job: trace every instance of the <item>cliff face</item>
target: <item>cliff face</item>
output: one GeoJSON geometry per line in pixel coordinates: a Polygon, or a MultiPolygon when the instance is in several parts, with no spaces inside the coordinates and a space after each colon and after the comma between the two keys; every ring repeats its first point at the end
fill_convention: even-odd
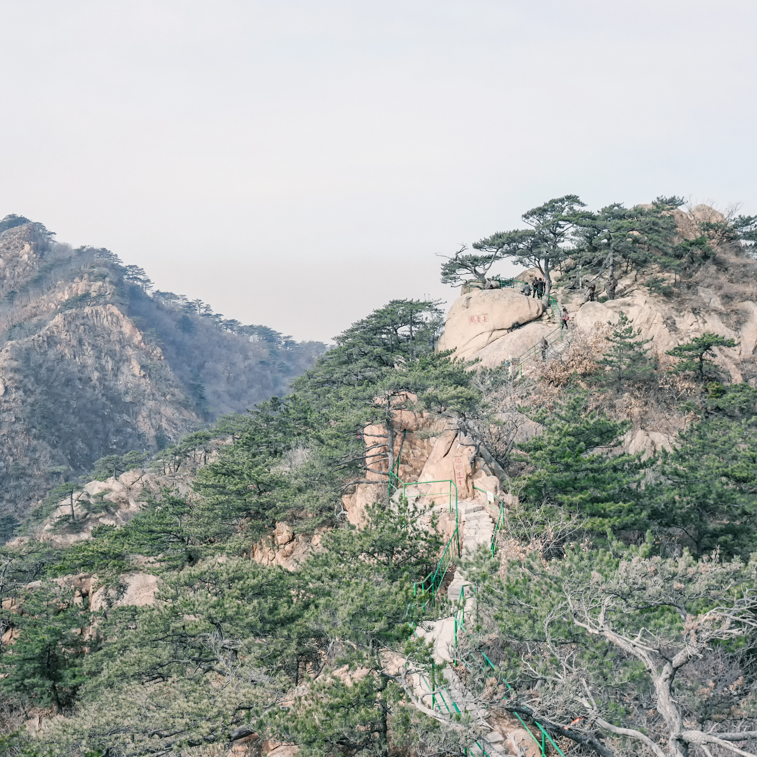
{"type": "MultiPolygon", "coordinates": [[[[720,244],[717,239],[708,239],[715,254],[707,262],[685,273],[683,280],[677,281],[677,275],[652,264],[642,272],[634,270],[625,275],[620,270],[616,296],[612,301],[603,292],[606,275],[595,276],[588,272],[580,281],[569,265],[553,274],[556,283],[553,294],[570,315],[570,328],[590,337],[616,322],[623,311],[646,340],[651,340],[651,348],[661,355],[681,343],[708,331],[739,342],[736,348],[718,348],[715,359],[734,381],[756,381],[757,377],[757,262],[732,243],[720,244]],[[588,301],[584,286],[590,282],[597,284],[597,301],[588,301]]],[[[452,304],[439,348],[452,349],[461,357],[480,360],[483,367],[494,367],[506,361],[516,361],[559,325],[552,310],[541,307],[539,301],[512,289],[496,291],[476,291],[464,294],[452,304]]],[[[690,212],[674,211],[680,239],[693,240],[701,236],[703,224],[721,223],[726,219],[708,206],[697,206],[690,212]]],[[[535,270],[525,272],[518,278],[529,279],[540,273],[535,270]]],[[[540,361],[532,361],[527,371],[535,372],[540,361]]]]}
{"type": "Polygon", "coordinates": [[[166,292],[152,297],[145,282],[107,250],[79,249],[56,243],[42,225],[11,217],[0,223],[0,513],[20,513],[50,487],[90,469],[97,458],[134,449],[154,450],[198,428],[224,412],[241,411],[270,396],[285,391],[289,380],[307,368],[323,346],[286,341],[270,329],[225,322],[211,310],[166,292]]]}
{"type": "MultiPolygon", "coordinates": [[[[497,291],[465,292],[451,307],[440,348],[455,349],[458,356],[479,360],[479,367],[491,368],[508,363],[512,374],[523,379],[517,383],[511,405],[550,403],[573,376],[587,378],[601,369],[596,362],[610,346],[606,340],[623,312],[648,345],[649,352],[660,368],[660,381],[676,383],[642,391],[630,387],[619,394],[595,394],[595,402],[605,404],[605,413],[634,423],[625,440],[625,451],[649,453],[672,444],[686,421],[679,408],[681,394],[698,392],[696,385],[665,373],[676,361],[666,352],[708,332],[736,341],[736,347],[715,347],[712,357],[725,381],[757,383],[757,263],[739,243],[707,238],[713,254],[708,259],[677,274],[652,263],[642,270],[619,271],[616,297],[610,300],[605,288],[607,274],[588,271],[580,276],[572,260],[554,274],[554,293],[560,310],[564,307],[569,315],[569,328],[563,332],[552,308],[524,318],[533,299],[513,290],[496,302],[497,291]],[[596,284],[596,301],[588,301],[586,286],[596,284]],[[509,330],[501,325],[519,321],[519,327],[509,330]],[[543,353],[539,346],[544,338],[550,343],[543,353]]],[[[675,210],[679,240],[694,240],[707,234],[707,224],[723,223],[724,217],[710,207],[698,206],[688,213],[675,210]]],[[[518,278],[529,279],[540,272],[526,271],[518,278]]]]}

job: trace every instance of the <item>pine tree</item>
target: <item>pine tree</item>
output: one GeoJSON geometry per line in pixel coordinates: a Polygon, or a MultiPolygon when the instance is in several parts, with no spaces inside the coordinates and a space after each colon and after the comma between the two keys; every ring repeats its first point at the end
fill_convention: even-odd
{"type": "Polygon", "coordinates": [[[493,265],[500,260],[502,256],[499,250],[481,254],[466,252],[466,246],[462,246],[452,257],[442,256],[446,259],[441,268],[441,283],[456,286],[471,281],[476,282],[483,288],[486,282],[486,276],[493,265]]]}
{"type": "Polygon", "coordinates": [[[509,549],[503,569],[492,557],[467,576],[478,585],[476,622],[469,648],[482,650],[495,668],[476,675],[474,666],[466,679],[469,690],[476,690],[480,707],[500,707],[539,723],[554,735],[574,740],[577,751],[609,757],[620,754],[655,754],[661,757],[684,757],[695,753],[694,745],[713,744],[722,755],[732,754],[739,743],[741,755],[754,755],[743,735],[735,734],[752,704],[755,682],[754,656],[757,649],[753,623],[757,606],[757,562],[725,561],[717,554],[698,560],[686,551],[670,560],[650,555],[650,544],[626,547],[615,542],[605,549],[578,543],[566,547],[564,559],[543,560],[539,553],[509,549]],[[504,697],[486,680],[493,676],[507,684],[504,697]]]}
{"type": "Polygon", "coordinates": [[[673,450],[661,452],[658,483],[648,488],[646,500],[650,505],[650,519],[655,524],[660,541],[683,545],[696,556],[717,549],[726,557],[737,556],[747,559],[757,548],[757,412],[755,408],[756,390],[743,383],[714,391],[706,400],[702,417],[681,433],[673,450]]]}
{"type": "MultiPolygon", "coordinates": [[[[36,707],[52,706],[58,713],[73,704],[77,692],[85,680],[82,669],[83,655],[88,644],[80,630],[87,624],[88,613],[76,603],[73,592],[67,593],[54,583],[44,583],[40,586],[26,591],[20,597],[21,611],[16,613],[13,619],[19,634],[15,642],[6,649],[0,657],[0,692],[24,695],[36,707]]],[[[96,645],[89,642],[90,648],[96,645]]]]}
{"type": "Polygon", "coordinates": [[[603,382],[613,386],[618,391],[625,382],[641,382],[652,376],[653,370],[646,345],[652,340],[640,338],[641,329],[634,329],[632,324],[625,314],[621,311],[619,320],[611,335],[606,338],[611,345],[602,358],[597,361],[599,365],[604,366],[605,371],[601,378],[603,382]]]}
{"type": "Polygon", "coordinates": [[[675,367],[674,372],[687,372],[695,374],[702,385],[707,377],[717,377],[719,371],[709,356],[714,355],[713,347],[737,347],[737,341],[710,332],[706,333],[672,349],[666,353],[680,361],[675,367]]]}
{"type": "Polygon", "coordinates": [[[595,213],[583,212],[578,216],[577,243],[575,254],[580,266],[592,269],[599,267],[599,273],[607,271],[609,279],[616,275],[616,267],[623,266],[626,272],[631,268],[641,269],[653,261],[664,264],[673,254],[675,248],[676,222],[670,211],[684,202],[680,197],[658,198],[651,207],[635,206],[629,209],[618,203],[614,203],[595,213]]]}
{"type": "Polygon", "coordinates": [[[610,530],[616,533],[629,530],[644,532],[648,524],[646,508],[642,502],[640,487],[644,469],[649,465],[637,456],[624,453],[614,454],[630,424],[614,421],[587,409],[584,395],[575,395],[550,412],[535,417],[544,427],[542,432],[521,446],[533,470],[524,479],[522,497],[527,506],[538,507],[544,504],[563,508],[581,514],[586,520],[586,527],[600,537],[610,530]]]}
{"type": "Polygon", "coordinates": [[[585,205],[577,195],[566,195],[551,200],[524,213],[521,218],[530,228],[497,233],[473,244],[473,248],[483,253],[497,256],[497,259],[511,259],[520,265],[537,267],[545,280],[545,297],[549,298],[552,285],[551,271],[569,256],[568,244],[583,212],[585,205]]]}

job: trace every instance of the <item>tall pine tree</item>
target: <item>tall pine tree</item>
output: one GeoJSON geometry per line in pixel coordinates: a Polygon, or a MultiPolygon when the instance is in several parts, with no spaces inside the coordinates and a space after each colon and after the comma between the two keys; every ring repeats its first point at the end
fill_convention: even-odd
{"type": "Polygon", "coordinates": [[[543,424],[543,431],[522,446],[532,469],[523,482],[522,498],[529,507],[556,506],[585,516],[587,529],[601,536],[608,532],[645,531],[648,523],[646,509],[643,504],[640,489],[643,473],[648,464],[635,455],[617,452],[629,424],[615,421],[587,408],[585,395],[574,395],[562,404],[534,419],[543,424]]]}
{"type": "Polygon", "coordinates": [[[612,335],[607,337],[610,346],[602,358],[597,361],[606,370],[599,376],[602,382],[611,386],[618,390],[626,383],[643,381],[651,377],[653,370],[646,345],[652,340],[641,338],[641,329],[635,329],[625,313],[621,311],[619,320],[613,330],[612,335]]]}

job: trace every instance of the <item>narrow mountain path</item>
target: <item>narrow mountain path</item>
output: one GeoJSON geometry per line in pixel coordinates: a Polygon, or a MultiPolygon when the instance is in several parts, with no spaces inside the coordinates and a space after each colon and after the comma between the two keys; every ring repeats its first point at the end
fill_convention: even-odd
{"type": "MultiPolygon", "coordinates": [[[[490,727],[486,720],[489,714],[487,710],[479,706],[466,690],[452,666],[456,636],[456,617],[460,616],[459,607],[464,606],[465,617],[470,617],[475,610],[475,598],[472,584],[468,583],[462,570],[457,566],[446,593],[453,608],[453,615],[421,624],[416,631],[417,635],[433,645],[433,658],[436,665],[446,664],[443,669],[443,681],[435,681],[435,689],[426,678],[419,675],[415,676],[414,687],[418,697],[425,706],[453,715],[457,712],[466,713],[472,721],[484,730],[486,735],[470,749],[471,754],[497,756],[509,753],[503,748],[504,736],[490,727]]],[[[490,545],[494,531],[494,523],[482,504],[472,501],[459,501],[458,506],[462,531],[462,558],[468,558],[482,545],[490,545]]]]}

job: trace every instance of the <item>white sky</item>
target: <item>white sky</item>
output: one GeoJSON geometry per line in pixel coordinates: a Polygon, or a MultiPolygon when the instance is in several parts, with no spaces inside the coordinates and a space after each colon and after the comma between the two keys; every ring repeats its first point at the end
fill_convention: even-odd
{"type": "Polygon", "coordinates": [[[742,202],[742,212],[756,213],[757,0],[263,0],[3,0],[0,4],[0,217],[13,211],[43,223],[63,241],[110,248],[126,262],[143,266],[158,287],[204,300],[227,317],[269,326],[297,338],[327,340],[389,299],[430,295],[451,300],[455,293],[439,284],[439,254],[519,223],[520,213],[555,196],[576,192],[593,208],[615,201],[636,203],[667,193],[724,206],[742,202]]]}

